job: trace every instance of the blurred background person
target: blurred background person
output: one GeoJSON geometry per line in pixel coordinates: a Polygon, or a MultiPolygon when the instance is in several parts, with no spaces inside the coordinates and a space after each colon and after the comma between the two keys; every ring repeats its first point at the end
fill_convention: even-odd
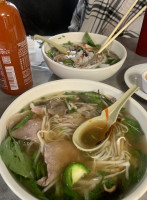
{"type": "MultiPolygon", "coordinates": [[[[74,31],[89,32],[98,33],[104,35],[109,36],[113,30],[134,2],[134,0],[79,0],[76,8],[73,14],[73,16],[69,27],[69,31],[74,32],[74,31]]],[[[136,20],[125,29],[121,35],[121,36],[128,37],[138,37],[141,29],[142,23],[143,22],[144,12],[143,14],[139,16],[136,20]]],[[[137,14],[140,9],[146,5],[147,1],[147,0],[139,0],[135,6],[132,10],[119,28],[118,31],[135,15],[137,14]]]]}

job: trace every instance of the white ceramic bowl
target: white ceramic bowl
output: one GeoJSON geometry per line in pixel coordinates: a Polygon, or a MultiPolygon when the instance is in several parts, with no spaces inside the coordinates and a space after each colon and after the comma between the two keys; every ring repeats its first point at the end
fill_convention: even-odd
{"type": "MultiPolygon", "coordinates": [[[[121,96],[122,92],[121,91],[110,86],[99,82],[93,81],[74,79],[65,79],[67,80],[62,80],[54,81],[47,83],[43,84],[32,89],[31,89],[20,96],[8,107],[2,116],[0,120],[0,144],[2,141],[6,136],[6,123],[10,116],[17,112],[24,106],[35,99],[48,94],[51,94],[58,91],[76,90],[77,91],[96,91],[99,89],[101,93],[105,94],[109,94],[117,98],[121,96]]],[[[23,200],[37,200],[37,199],[24,190],[15,180],[9,172],[5,165],[4,164],[0,158],[0,171],[1,175],[6,183],[17,196],[23,200]]],[[[127,103],[126,106],[127,110],[138,120],[141,126],[147,137],[147,123],[145,123],[147,120],[147,112],[143,109],[141,105],[131,98],[127,103]]],[[[123,200],[138,200],[147,190],[147,173],[146,173],[143,178],[138,184],[123,200]]]]}
{"type": "MultiPolygon", "coordinates": [[[[113,65],[104,68],[90,69],[81,69],[69,67],[58,63],[49,58],[46,54],[46,53],[50,48],[48,44],[46,42],[42,47],[42,53],[45,61],[48,66],[54,74],[61,78],[70,78],[85,79],[98,81],[102,81],[109,78],[115,74],[122,66],[127,56],[127,53],[125,48],[122,44],[117,41],[113,41],[113,42],[109,47],[113,52],[119,56],[120,60],[119,62],[113,65]]],[[[65,33],[53,36],[50,39],[59,44],[61,44],[65,43],[69,41],[73,42],[81,42],[84,34],[83,32],[68,32],[70,33],[65,33]]],[[[103,44],[107,37],[102,35],[91,33],[89,33],[89,34],[93,41],[97,44],[103,44]]]]}

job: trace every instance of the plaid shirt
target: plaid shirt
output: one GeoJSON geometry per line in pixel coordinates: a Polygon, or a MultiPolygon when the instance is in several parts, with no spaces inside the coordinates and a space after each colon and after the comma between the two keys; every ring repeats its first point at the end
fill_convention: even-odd
{"type": "MultiPolygon", "coordinates": [[[[73,15],[70,26],[68,27],[70,32],[71,31],[75,32],[75,31],[99,33],[104,35],[109,36],[118,23],[131,6],[133,4],[134,0],[79,0],[79,1],[73,15]]],[[[141,15],[123,31],[122,35],[125,37],[138,37],[140,32],[144,15],[144,13],[141,15]]],[[[139,0],[135,6],[132,10],[119,28],[118,30],[119,30],[144,6],[147,2],[147,0],[139,0]]]]}

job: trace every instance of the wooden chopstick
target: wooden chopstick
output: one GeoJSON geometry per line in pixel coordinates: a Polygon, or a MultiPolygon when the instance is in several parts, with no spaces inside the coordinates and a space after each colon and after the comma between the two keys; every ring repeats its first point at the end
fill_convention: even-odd
{"type": "Polygon", "coordinates": [[[129,9],[126,13],[122,18],[120,21],[114,29],[110,35],[104,43],[103,45],[105,45],[111,38],[119,27],[128,15],[133,8],[136,4],[138,1],[139,0],[135,0],[131,7],[129,9]]]}
{"type": "Polygon", "coordinates": [[[118,35],[119,37],[120,33],[122,33],[124,30],[125,29],[139,16],[142,12],[146,10],[147,6],[144,6],[130,21],[121,29],[120,30],[120,31],[113,36],[105,45],[103,45],[97,53],[98,54],[100,54],[112,41],[113,43],[113,39],[114,41],[118,35]]]}

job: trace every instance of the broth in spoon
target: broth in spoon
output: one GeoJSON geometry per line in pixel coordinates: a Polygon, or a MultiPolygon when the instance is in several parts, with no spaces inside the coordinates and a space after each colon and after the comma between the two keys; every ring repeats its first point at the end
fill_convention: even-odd
{"type": "Polygon", "coordinates": [[[90,125],[83,130],[80,136],[80,141],[83,147],[87,148],[91,148],[96,146],[103,142],[106,138],[108,135],[108,125],[107,121],[98,121],[96,122],[95,122],[90,125]]]}

